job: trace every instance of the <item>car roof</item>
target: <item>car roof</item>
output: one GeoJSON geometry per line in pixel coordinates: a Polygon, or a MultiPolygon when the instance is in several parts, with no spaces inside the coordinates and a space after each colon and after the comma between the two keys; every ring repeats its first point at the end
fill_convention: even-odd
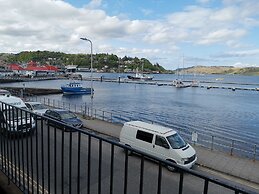
{"type": "Polygon", "coordinates": [[[24,102],[31,105],[39,104],[43,104],[40,102],[35,102],[27,101],[29,102],[24,102]]]}
{"type": "Polygon", "coordinates": [[[176,133],[176,131],[170,128],[155,124],[152,124],[140,121],[129,121],[131,122],[127,122],[123,124],[126,125],[134,127],[139,129],[143,129],[147,131],[151,131],[159,134],[166,134],[171,133],[169,134],[174,133],[172,134],[176,133]]]}
{"type": "Polygon", "coordinates": [[[64,112],[71,112],[69,110],[61,109],[49,109],[49,110],[61,113],[64,112]]]}

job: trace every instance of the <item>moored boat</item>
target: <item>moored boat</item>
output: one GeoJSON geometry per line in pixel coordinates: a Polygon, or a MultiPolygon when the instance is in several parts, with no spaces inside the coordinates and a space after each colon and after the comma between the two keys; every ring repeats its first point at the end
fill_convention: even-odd
{"type": "Polygon", "coordinates": [[[127,75],[128,79],[135,80],[139,80],[146,81],[154,79],[153,78],[153,76],[149,76],[143,73],[143,64],[142,67],[142,73],[139,72],[137,67],[135,76],[128,75],[128,77],[127,75]]]}
{"type": "MultiPolygon", "coordinates": [[[[62,86],[61,85],[61,90],[62,90],[64,94],[91,94],[91,88],[87,88],[83,87],[81,83],[77,82],[71,82],[66,84],[62,86]]],[[[92,90],[94,91],[93,88],[92,90]]]]}
{"type": "Polygon", "coordinates": [[[144,80],[145,81],[154,79],[153,78],[153,76],[148,76],[144,74],[140,73],[136,73],[136,75],[134,76],[128,75],[128,77],[127,75],[128,79],[137,80],[144,80]]]}
{"type": "Polygon", "coordinates": [[[190,87],[190,85],[187,85],[185,84],[180,80],[177,79],[173,81],[173,86],[175,86],[177,88],[183,88],[190,87]]]}

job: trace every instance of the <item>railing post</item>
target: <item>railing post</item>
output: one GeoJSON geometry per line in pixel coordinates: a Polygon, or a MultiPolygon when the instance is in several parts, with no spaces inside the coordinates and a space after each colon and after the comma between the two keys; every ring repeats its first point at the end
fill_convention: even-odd
{"type": "Polygon", "coordinates": [[[234,140],[232,140],[231,147],[231,153],[230,153],[232,157],[233,153],[234,145],[234,140]]]}
{"type": "Polygon", "coordinates": [[[214,136],[212,135],[211,148],[211,150],[213,150],[214,142],[214,136]]]}

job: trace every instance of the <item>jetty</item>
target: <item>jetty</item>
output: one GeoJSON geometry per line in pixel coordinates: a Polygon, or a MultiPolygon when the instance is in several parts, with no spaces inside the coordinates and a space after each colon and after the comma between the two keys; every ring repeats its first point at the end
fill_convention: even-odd
{"type": "Polygon", "coordinates": [[[12,95],[19,96],[23,95],[25,96],[29,96],[44,95],[55,94],[59,94],[63,93],[61,89],[56,89],[40,88],[36,88],[20,87],[0,87],[0,89],[8,90],[12,95]]]}
{"type": "MultiPolygon", "coordinates": [[[[117,78],[107,78],[103,76],[90,78],[92,77],[85,77],[79,76],[75,77],[63,76],[55,76],[51,77],[4,77],[0,78],[0,83],[26,82],[35,81],[55,80],[59,80],[61,79],[66,80],[70,79],[82,81],[91,81],[119,83],[132,84],[144,84],[148,85],[167,86],[172,87],[173,85],[173,80],[161,80],[157,79],[155,80],[133,80],[126,78],[119,77],[117,78]]],[[[194,87],[210,89],[228,89],[233,91],[237,90],[254,91],[259,91],[259,83],[240,83],[236,82],[210,81],[199,81],[199,85],[192,86],[192,84],[193,80],[182,80],[182,82],[187,84],[190,87],[194,87]]]]}

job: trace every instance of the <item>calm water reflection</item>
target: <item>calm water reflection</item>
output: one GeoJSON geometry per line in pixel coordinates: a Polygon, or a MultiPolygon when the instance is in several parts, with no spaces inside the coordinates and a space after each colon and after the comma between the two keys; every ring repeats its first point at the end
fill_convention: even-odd
{"type": "MultiPolygon", "coordinates": [[[[98,82],[94,82],[94,86],[95,92],[93,102],[95,108],[110,111],[115,111],[127,115],[133,119],[141,119],[151,121],[165,125],[172,126],[178,129],[182,129],[192,131],[197,131],[209,134],[215,134],[240,139],[251,142],[259,143],[259,91],[237,91],[219,89],[191,88],[178,89],[173,87],[150,85],[116,83],[98,82]]],[[[85,104],[90,105],[90,95],[75,96],[51,95],[47,97],[49,98],[60,100],[74,104],[85,104]]],[[[235,76],[203,76],[203,80],[214,80],[218,77],[224,77],[224,80],[233,81],[240,83],[244,82],[249,83],[259,83],[259,78],[254,76],[235,76]]],[[[26,87],[60,88],[67,80],[31,82],[25,83],[26,87]]],[[[172,75],[155,75],[156,78],[169,80],[167,76],[171,76],[173,81],[172,75]]],[[[90,87],[90,82],[84,80],[83,85],[90,87]]],[[[104,76],[108,76],[113,77],[118,74],[105,74],[104,76]]],[[[22,83],[7,84],[17,86],[22,85],[22,83]]],[[[83,76],[89,76],[88,73],[83,76]]],[[[94,76],[97,77],[96,73],[94,76]]]]}

